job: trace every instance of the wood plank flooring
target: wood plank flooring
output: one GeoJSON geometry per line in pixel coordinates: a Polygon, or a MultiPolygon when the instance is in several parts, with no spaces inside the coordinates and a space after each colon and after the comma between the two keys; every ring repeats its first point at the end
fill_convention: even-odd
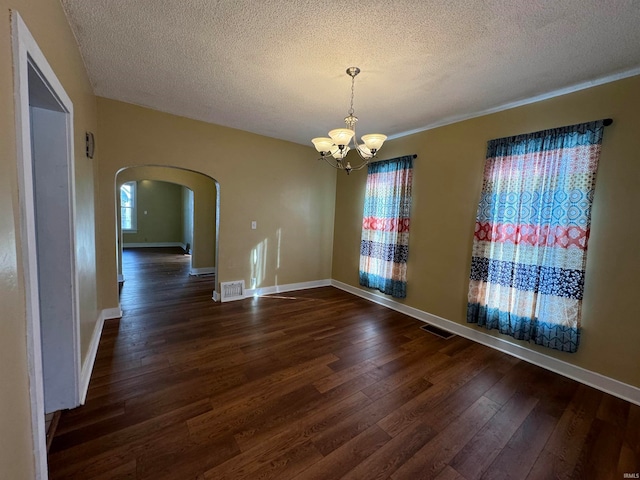
{"type": "Polygon", "coordinates": [[[640,473],[640,407],[457,336],[446,341],[420,329],[420,322],[331,287],[314,289],[220,304],[212,302],[213,278],[188,276],[189,259],[174,248],[125,250],[123,258],[126,281],[121,293],[123,319],[106,321],[85,406],[62,413],[49,453],[50,479],[281,479],[518,479],[622,479],[625,473],[640,473]]]}

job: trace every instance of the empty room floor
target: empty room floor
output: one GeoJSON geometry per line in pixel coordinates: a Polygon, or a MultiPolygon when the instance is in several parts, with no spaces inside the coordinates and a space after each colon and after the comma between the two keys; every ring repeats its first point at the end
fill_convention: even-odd
{"type": "Polygon", "coordinates": [[[50,478],[55,479],[379,479],[548,479],[552,478],[617,479],[640,470],[640,407],[458,336],[445,340],[420,329],[422,322],[331,287],[313,289],[223,303],[212,302],[213,278],[189,276],[189,259],[177,249],[137,249],[124,252],[125,283],[121,291],[122,319],[106,321],[85,406],[62,413],[49,453],[50,478]]]}

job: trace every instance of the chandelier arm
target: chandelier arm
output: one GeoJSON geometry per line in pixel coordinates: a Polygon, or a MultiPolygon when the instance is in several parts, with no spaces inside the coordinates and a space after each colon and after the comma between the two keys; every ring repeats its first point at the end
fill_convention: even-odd
{"type": "Polygon", "coordinates": [[[340,163],[339,163],[335,160],[331,160],[328,158],[334,158],[331,156],[322,156],[318,159],[320,160],[321,159],[334,168],[339,169],[344,169],[344,166],[340,163]]]}
{"type": "MultiPolygon", "coordinates": [[[[361,157],[361,158],[365,159],[362,155],[360,149],[361,145],[359,145],[356,139],[355,131],[355,127],[354,130],[354,135],[352,139],[354,145],[356,150],[361,157]]],[[[363,144],[364,146],[364,143],[363,144]]]]}
{"type": "MultiPolygon", "coordinates": [[[[370,157],[365,157],[362,152],[360,148],[362,146],[366,146],[364,143],[361,145],[358,144],[355,138],[355,129],[354,131],[354,135],[353,139],[352,139],[355,146],[355,149],[360,158],[365,162],[364,165],[368,164],[372,159],[376,157],[377,152],[372,152],[370,157]]],[[[354,170],[360,169],[358,168],[354,168],[354,170]]]]}
{"type": "MultiPolygon", "coordinates": [[[[351,140],[358,154],[363,160],[368,161],[362,154],[360,149],[361,145],[358,144],[357,139],[356,124],[354,121],[351,125],[346,121],[346,126],[353,131],[353,136],[351,140]]],[[[352,101],[351,108],[349,113],[349,117],[346,117],[345,122],[348,118],[353,116],[353,91],[352,93],[352,101]]],[[[357,117],[354,117],[356,121],[357,121],[357,117]]],[[[351,79],[354,80],[354,77],[351,79]]]]}
{"type": "Polygon", "coordinates": [[[352,170],[356,171],[362,169],[369,164],[370,160],[364,160],[360,165],[356,167],[352,167],[351,171],[352,170]]]}

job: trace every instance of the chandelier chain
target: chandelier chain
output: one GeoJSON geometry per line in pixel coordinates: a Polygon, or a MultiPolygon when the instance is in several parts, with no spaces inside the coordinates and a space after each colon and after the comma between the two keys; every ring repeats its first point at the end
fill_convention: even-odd
{"type": "Polygon", "coordinates": [[[329,137],[319,137],[312,139],[312,142],[320,154],[320,158],[324,160],[330,165],[338,169],[345,170],[347,174],[354,170],[359,170],[368,164],[371,159],[375,157],[380,148],[387,137],[381,134],[369,134],[362,136],[363,145],[358,144],[355,129],[355,125],[358,120],[354,113],[355,81],[355,77],[361,70],[357,67],[349,67],[346,72],[351,78],[351,90],[350,107],[348,112],[348,116],[344,119],[345,123],[345,128],[334,129],[329,132],[329,137]],[[357,165],[353,167],[346,157],[347,153],[353,148],[362,160],[361,164],[357,165]],[[352,147],[348,146],[352,143],[352,147]]]}
{"type": "Polygon", "coordinates": [[[349,112],[348,112],[350,116],[353,116],[354,114],[354,105],[353,107],[354,101],[354,89],[355,79],[355,75],[350,78],[352,78],[351,93],[351,99],[349,112]]]}

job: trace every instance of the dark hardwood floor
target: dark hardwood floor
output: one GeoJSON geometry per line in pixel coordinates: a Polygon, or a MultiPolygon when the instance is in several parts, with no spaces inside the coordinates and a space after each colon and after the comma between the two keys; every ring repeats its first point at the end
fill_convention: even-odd
{"type": "Polygon", "coordinates": [[[220,304],[212,302],[213,277],[188,277],[188,258],[175,250],[144,249],[124,251],[125,283],[121,293],[123,319],[106,321],[85,406],[62,413],[49,455],[51,479],[368,479],[586,479],[623,479],[625,473],[640,473],[640,407],[460,337],[444,340],[420,329],[421,322],[330,287],[288,293],[220,304]]]}

